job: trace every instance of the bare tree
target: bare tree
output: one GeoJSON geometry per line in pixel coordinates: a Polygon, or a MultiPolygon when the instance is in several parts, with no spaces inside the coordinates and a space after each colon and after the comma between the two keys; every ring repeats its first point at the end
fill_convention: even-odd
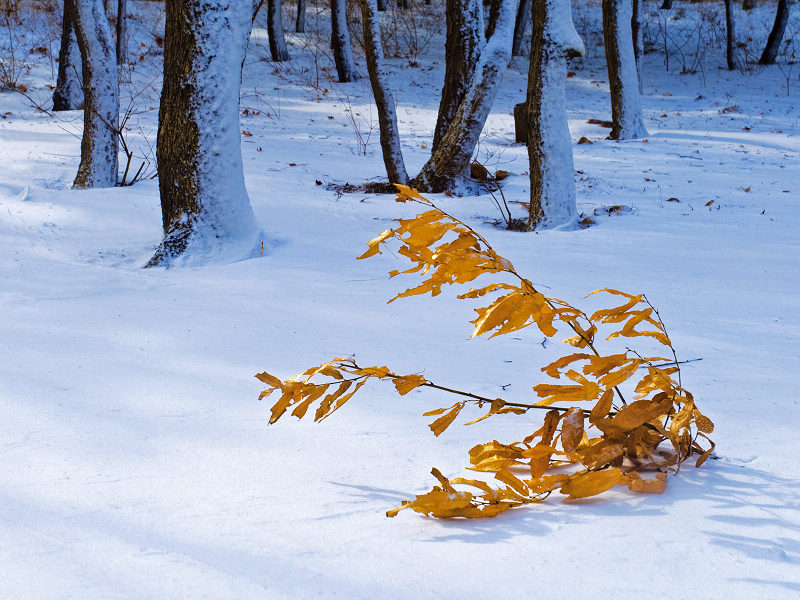
{"type": "Polygon", "coordinates": [[[734,70],[736,67],[734,58],[735,46],[735,26],[733,0],[724,0],[726,20],[726,57],[728,70],[734,70]]]}
{"type": "Polygon", "coordinates": [[[81,144],[81,160],[73,186],[78,188],[111,187],[117,185],[118,152],[119,86],[113,39],[102,0],[67,0],[70,4],[70,11],[74,19],[74,24],[81,53],[84,100],[84,127],[81,144]]]}
{"type": "Polygon", "coordinates": [[[570,0],[533,0],[532,33],[533,46],[531,54],[527,96],[528,150],[530,169],[530,228],[574,227],[577,220],[576,198],[572,146],[565,108],[566,57],[585,54],[584,45],[574,27],[571,15],[570,0]]]}
{"type": "Polygon", "coordinates": [[[272,60],[276,62],[288,61],[290,57],[285,39],[285,35],[282,20],[282,0],[267,0],[267,21],[269,42],[269,46],[272,60]]]}
{"type": "Polygon", "coordinates": [[[119,66],[125,65],[128,61],[128,54],[127,50],[128,34],[127,28],[128,17],[127,0],[118,0],[117,5],[116,41],[116,52],[117,62],[119,66]]]}
{"type": "Polygon", "coordinates": [[[414,186],[423,191],[441,192],[450,189],[465,177],[480,135],[503,78],[503,74],[511,57],[512,36],[519,0],[502,0],[494,34],[488,41],[482,51],[469,87],[440,143],[413,182],[414,186]]]}
{"type": "Polygon", "coordinates": [[[647,135],[642,113],[637,72],[632,39],[631,25],[632,13],[631,0],[602,0],[603,30],[611,99],[612,123],[611,138],[619,140],[640,138],[647,135]]]}
{"type": "Polygon", "coordinates": [[[774,64],[785,32],[789,17],[790,9],[789,0],[778,0],[776,15],[775,20],[763,52],[759,60],[759,64],[764,65],[774,64]]]}
{"type": "Polygon", "coordinates": [[[445,76],[432,145],[432,153],[436,152],[455,115],[469,88],[484,42],[482,19],[483,12],[482,0],[447,0],[446,9],[445,76]]]}
{"type": "Polygon", "coordinates": [[[527,0],[520,0],[514,30],[512,46],[512,56],[523,56],[524,52],[523,43],[526,31],[531,22],[531,1],[527,0]]]}
{"type": "Polygon", "coordinates": [[[239,97],[242,67],[252,22],[253,5],[236,0],[166,0],[164,79],[159,116],[157,152],[164,238],[148,266],[175,264],[179,257],[181,262],[231,261],[251,256],[260,237],[244,182],[239,123],[239,97]]]}
{"type": "Polygon", "coordinates": [[[406,171],[401,148],[393,95],[385,74],[383,70],[383,55],[376,0],[360,0],[364,38],[364,43],[369,76],[378,112],[381,145],[384,162],[390,182],[395,183],[407,184],[409,179],[406,171]]]}
{"type": "Polygon", "coordinates": [[[74,21],[71,9],[71,2],[65,1],[63,7],[62,30],[56,86],[53,96],[53,111],[77,110],[82,107],[83,101],[82,79],[79,70],[81,66],[81,55],[74,27],[74,21]]]}
{"type": "Polygon", "coordinates": [[[331,0],[331,43],[339,82],[343,83],[357,80],[360,77],[356,70],[355,64],[352,52],[351,40],[346,18],[346,6],[347,0],[331,0]]]}
{"type": "Polygon", "coordinates": [[[295,33],[304,33],[305,31],[306,4],[306,0],[297,0],[297,11],[295,27],[295,33]]]}

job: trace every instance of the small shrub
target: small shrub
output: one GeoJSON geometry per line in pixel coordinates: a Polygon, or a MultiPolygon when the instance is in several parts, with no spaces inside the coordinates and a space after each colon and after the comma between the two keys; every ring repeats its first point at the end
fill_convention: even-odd
{"type": "Polygon", "coordinates": [[[418,374],[399,375],[385,366],[361,367],[353,358],[337,358],[285,380],[265,372],[255,376],[269,387],[261,393],[260,400],[277,391],[281,395],[271,408],[270,424],[288,413],[302,419],[315,403],[314,421],[322,421],[340,408],[370,379],[391,380],[400,396],[422,386],[447,391],[459,399],[452,405],[424,413],[435,418],[429,426],[437,437],[451,425],[469,402],[488,410],[471,424],[499,414],[522,414],[536,410],[546,411],[541,426],[519,442],[505,443],[494,441],[476,445],[469,452],[470,470],[492,475],[501,486],[493,486],[483,479],[446,478],[435,468],[432,472],[440,485],[386,513],[391,517],[406,508],[435,517],[490,517],[517,506],[539,502],[557,490],[571,500],[597,495],[619,484],[639,493],[662,493],[667,486],[666,475],[694,454],[698,468],[711,454],[715,444],[706,436],[713,431],[713,423],[699,411],[691,393],[682,386],[679,361],[660,315],[643,294],[631,294],[611,289],[595,290],[621,302],[588,315],[565,301],[543,295],[475,230],[443,211],[413,189],[398,185],[400,202],[417,202],[428,209],[411,219],[398,219],[398,226],[372,239],[360,260],[381,253],[381,246],[392,241],[400,244],[397,252],[414,264],[402,274],[420,274],[423,281],[392,299],[422,294],[438,295],[445,285],[468,283],[485,274],[505,275],[510,281],[482,285],[458,296],[463,299],[494,298],[487,306],[476,309],[472,337],[485,334],[502,335],[535,325],[548,339],[558,334],[559,327],[574,334],[565,341],[573,350],[541,369],[553,381],[533,386],[538,402],[522,403],[490,398],[438,384],[418,374]],[[646,356],[622,343],[641,337],[665,350],[666,356],[646,356]],[[610,353],[600,353],[598,331],[606,329],[607,339],[620,345],[610,353]],[[707,448],[700,444],[700,437],[708,442],[707,448]]]}

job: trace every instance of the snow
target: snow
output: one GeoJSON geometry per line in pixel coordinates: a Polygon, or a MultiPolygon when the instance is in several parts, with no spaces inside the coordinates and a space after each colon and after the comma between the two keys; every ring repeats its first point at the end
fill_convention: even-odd
{"type": "MultiPolygon", "coordinates": [[[[147,180],[128,188],[76,191],[68,189],[78,165],[80,122],[38,114],[21,95],[1,94],[7,119],[0,119],[0,441],[0,597],[19,599],[77,598],[507,598],[524,593],[550,598],[791,598],[800,595],[800,469],[797,452],[798,401],[794,376],[800,369],[798,199],[796,168],[800,152],[796,74],[788,83],[778,67],[729,73],[720,50],[708,50],[703,74],[666,72],[660,52],[645,55],[643,110],[650,136],[644,140],[614,142],[587,118],[609,119],[607,75],[590,37],[591,57],[570,64],[566,103],[573,142],[586,135],[594,144],[573,145],[579,208],[598,222],[586,230],[523,234],[498,230],[489,198],[436,196],[436,201],[474,226],[527,277],[573,303],[601,286],[645,292],[661,312],[682,359],[703,358],[685,366],[682,375],[702,411],[715,421],[719,460],[683,468],[662,496],[634,496],[623,490],[567,505],[556,498],[485,521],[435,521],[407,511],[390,520],[383,513],[435,484],[428,471],[435,465],[447,476],[463,475],[469,447],[488,440],[514,441],[538,425],[536,417],[497,417],[433,437],[421,412],[453,403],[448,396],[419,391],[399,398],[390,386],[370,385],[323,424],[290,420],[266,427],[269,403],[255,400],[263,386],[252,375],[265,369],[285,377],[340,354],[488,395],[528,399],[544,365],[563,349],[528,329],[513,337],[468,340],[473,305],[449,294],[384,303],[414,280],[387,280],[386,272],[408,264],[390,253],[355,262],[369,239],[415,209],[371,193],[337,195],[322,184],[378,180],[384,171],[375,135],[366,156],[357,155],[341,97],[349,95],[353,111],[369,115],[369,83],[364,80],[327,91],[307,85],[302,69],[315,67],[293,34],[293,61],[279,67],[259,61],[254,47],[244,75],[242,128],[254,135],[242,138],[245,178],[256,217],[272,241],[263,258],[201,267],[141,269],[162,237],[157,183],[147,180]]],[[[405,157],[412,169],[425,162],[436,115],[442,44],[433,43],[416,68],[391,57],[405,157]]],[[[524,97],[526,64],[518,59],[507,72],[481,139],[480,162],[512,172],[503,189],[508,200],[527,200],[526,149],[513,143],[512,107],[524,97]]],[[[145,147],[138,126],[154,140],[157,94],[144,91],[130,137],[145,147]]],[[[45,58],[28,79],[30,95],[46,99],[54,77],[45,58]]],[[[153,77],[150,54],[133,71],[134,86],[153,77]]],[[[769,16],[775,7],[759,3],[756,13],[769,16]]],[[[132,12],[154,4],[133,2],[132,12]]]]}

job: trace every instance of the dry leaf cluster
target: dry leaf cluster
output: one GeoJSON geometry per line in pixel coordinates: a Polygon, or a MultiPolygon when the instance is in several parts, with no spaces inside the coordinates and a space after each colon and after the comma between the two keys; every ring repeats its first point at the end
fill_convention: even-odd
{"type": "Polygon", "coordinates": [[[521,505],[538,502],[557,490],[569,500],[594,496],[621,484],[638,493],[662,493],[666,487],[666,474],[695,454],[698,467],[711,455],[713,423],[697,409],[692,394],[681,385],[680,365],[661,316],[643,294],[630,294],[612,289],[597,290],[589,295],[603,293],[617,302],[590,315],[562,300],[545,296],[515,270],[510,261],[498,255],[484,237],[461,221],[442,211],[412,188],[399,185],[398,202],[417,202],[428,208],[414,218],[397,220],[398,226],[373,238],[361,259],[380,253],[382,245],[394,240],[399,246],[398,252],[414,265],[401,274],[417,274],[422,282],[389,300],[421,294],[438,295],[445,285],[470,283],[484,274],[504,274],[511,283],[501,282],[473,288],[457,297],[464,299],[493,298],[487,306],[476,309],[472,337],[488,333],[493,337],[535,325],[548,339],[558,334],[559,328],[569,330],[572,336],[564,340],[573,350],[540,370],[553,381],[532,386],[539,401],[530,404],[485,397],[436,384],[417,374],[400,375],[383,366],[360,367],[353,358],[338,358],[285,380],[264,372],[255,376],[268,385],[260,399],[278,391],[280,396],[271,409],[270,424],[289,413],[301,419],[315,403],[314,421],[324,420],[343,405],[370,379],[392,380],[400,396],[422,386],[451,392],[460,398],[454,405],[424,413],[435,419],[428,425],[437,437],[450,426],[469,402],[488,409],[485,414],[467,425],[498,414],[521,414],[534,410],[546,410],[541,427],[517,443],[502,443],[495,441],[474,446],[469,452],[470,470],[493,476],[498,484],[492,485],[484,479],[446,478],[437,468],[432,471],[440,485],[386,513],[391,517],[406,508],[435,517],[489,517],[521,505]],[[613,354],[601,354],[596,337],[600,328],[614,344],[644,337],[663,349],[668,356],[644,356],[626,345],[613,354]],[[628,400],[622,388],[634,393],[628,400]]]}

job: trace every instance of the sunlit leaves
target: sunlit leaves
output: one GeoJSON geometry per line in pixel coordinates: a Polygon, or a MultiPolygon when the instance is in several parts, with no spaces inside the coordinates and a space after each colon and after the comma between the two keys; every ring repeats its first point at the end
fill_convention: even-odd
{"type": "Polygon", "coordinates": [[[284,380],[265,372],[255,376],[268,386],[259,397],[279,396],[270,409],[270,424],[287,414],[302,418],[313,409],[314,421],[322,421],[344,405],[370,379],[391,380],[401,397],[425,386],[458,395],[459,402],[424,413],[433,419],[428,427],[438,437],[475,404],[482,412],[466,424],[470,425],[498,415],[547,410],[540,427],[518,442],[476,444],[469,452],[469,470],[482,479],[448,478],[436,469],[431,470],[439,485],[386,513],[393,517],[406,508],[428,516],[440,518],[474,518],[495,516],[509,509],[542,500],[555,492],[571,500],[593,497],[619,485],[635,493],[664,493],[667,473],[695,454],[697,467],[713,456],[714,444],[708,437],[715,425],[697,409],[693,396],[681,384],[680,365],[660,314],[645,296],[605,287],[588,295],[613,299],[613,306],[596,309],[591,315],[558,298],[544,296],[469,225],[437,208],[433,203],[408,186],[399,186],[398,201],[419,203],[426,208],[414,218],[398,219],[394,227],[369,240],[363,259],[376,255],[389,243],[396,255],[412,264],[407,270],[391,270],[390,277],[409,275],[417,278],[416,284],[391,299],[423,294],[440,295],[444,286],[469,283],[488,273],[502,280],[477,284],[457,298],[485,304],[475,309],[472,337],[487,334],[491,337],[516,332],[533,325],[548,339],[567,329],[574,335],[563,340],[576,349],[540,368],[545,379],[532,386],[537,398],[494,399],[439,385],[418,374],[400,375],[383,366],[360,367],[353,358],[338,358],[284,380]],[[639,352],[622,344],[634,338],[646,338],[649,345],[657,344],[671,359],[639,352]],[[596,339],[601,331],[606,341],[616,345],[613,352],[601,353],[596,339]]]}

